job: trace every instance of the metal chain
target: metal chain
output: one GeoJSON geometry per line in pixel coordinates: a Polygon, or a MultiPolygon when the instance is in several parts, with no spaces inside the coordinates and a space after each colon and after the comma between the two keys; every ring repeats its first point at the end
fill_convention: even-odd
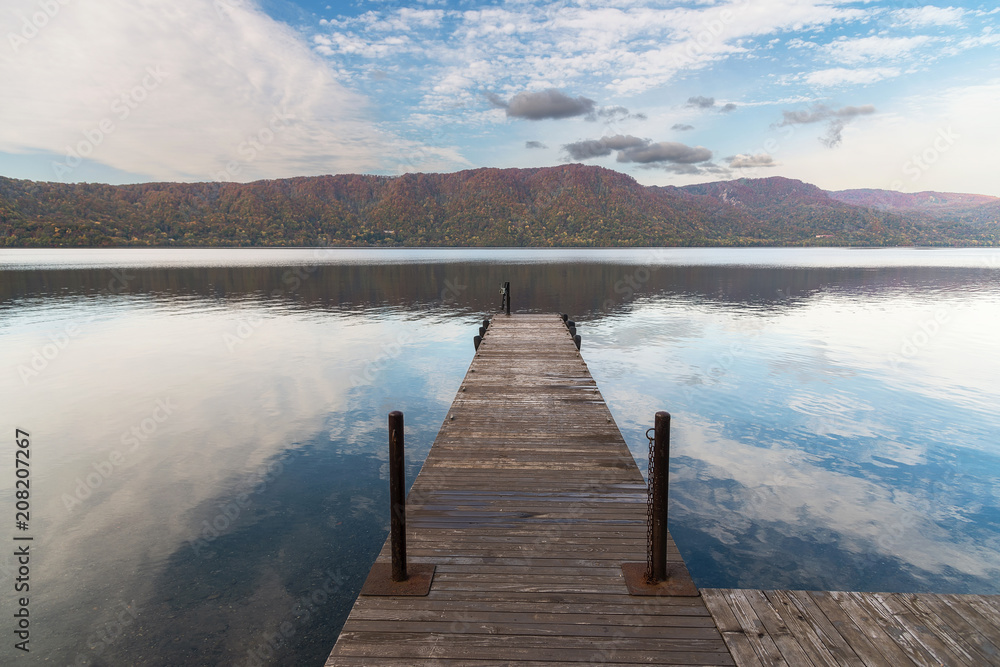
{"type": "Polygon", "coordinates": [[[651,432],[655,434],[655,428],[648,428],[645,434],[649,441],[648,460],[647,483],[647,543],[646,566],[645,578],[647,582],[653,582],[653,542],[654,500],[653,493],[654,487],[653,483],[654,457],[654,436],[650,436],[651,432]]]}

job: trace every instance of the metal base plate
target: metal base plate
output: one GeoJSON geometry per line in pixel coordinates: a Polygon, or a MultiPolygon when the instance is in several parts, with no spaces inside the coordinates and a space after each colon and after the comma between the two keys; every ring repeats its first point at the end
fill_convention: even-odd
{"type": "Polygon", "coordinates": [[[694,584],[686,567],[683,562],[667,562],[667,580],[655,583],[647,583],[645,576],[647,564],[643,563],[623,563],[621,566],[624,578],[630,594],[634,596],[674,596],[693,597],[700,596],[700,592],[694,584]]]}
{"type": "Polygon", "coordinates": [[[376,562],[372,567],[368,576],[361,590],[360,595],[376,596],[426,596],[429,592],[435,572],[437,566],[430,564],[407,564],[407,573],[408,577],[405,581],[397,582],[391,580],[391,562],[376,562]]]}

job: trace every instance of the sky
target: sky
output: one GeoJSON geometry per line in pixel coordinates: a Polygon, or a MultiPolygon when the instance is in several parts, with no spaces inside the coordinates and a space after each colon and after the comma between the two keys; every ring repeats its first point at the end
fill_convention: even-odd
{"type": "Polygon", "coordinates": [[[775,176],[793,177],[830,190],[858,188],[1000,194],[994,166],[1000,151],[1000,9],[987,3],[811,0],[589,0],[488,2],[455,0],[329,2],[306,0],[3,0],[0,26],[0,176],[58,182],[241,181],[343,173],[449,172],[482,167],[545,167],[577,162],[618,170],[649,186],[775,176]]]}

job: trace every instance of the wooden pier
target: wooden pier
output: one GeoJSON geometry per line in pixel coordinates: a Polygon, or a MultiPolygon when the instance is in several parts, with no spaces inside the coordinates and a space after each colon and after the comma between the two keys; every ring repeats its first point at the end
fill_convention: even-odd
{"type": "MultiPolygon", "coordinates": [[[[427,596],[359,596],[326,665],[523,665],[560,664],[669,665],[1000,665],[1000,607],[995,596],[930,596],[705,589],[700,597],[629,596],[620,564],[645,560],[647,537],[646,484],[563,320],[557,315],[497,315],[489,327],[407,500],[407,550],[409,563],[437,565],[427,596]]],[[[667,561],[683,566],[675,545],[669,539],[667,561]]],[[[388,539],[376,562],[384,567],[391,555],[388,539]]]]}

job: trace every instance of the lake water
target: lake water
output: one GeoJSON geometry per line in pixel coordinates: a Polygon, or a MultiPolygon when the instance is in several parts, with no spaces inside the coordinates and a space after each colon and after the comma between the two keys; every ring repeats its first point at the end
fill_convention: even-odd
{"type": "Polygon", "coordinates": [[[7,525],[0,562],[1,662],[23,664],[133,665],[232,664],[322,665],[387,532],[386,413],[397,408],[406,414],[409,482],[419,469],[474,353],[472,339],[482,318],[499,306],[498,283],[511,281],[514,310],[564,312],[578,322],[585,358],[641,468],[645,469],[646,431],[661,408],[673,413],[670,528],[699,586],[1000,593],[1000,256],[996,250],[638,249],[634,250],[0,250],[0,428],[7,453],[0,457],[0,502],[7,525]],[[30,536],[30,655],[21,656],[12,646],[16,536],[30,536]],[[30,433],[30,523],[26,532],[15,529],[15,429],[30,433]]]}

